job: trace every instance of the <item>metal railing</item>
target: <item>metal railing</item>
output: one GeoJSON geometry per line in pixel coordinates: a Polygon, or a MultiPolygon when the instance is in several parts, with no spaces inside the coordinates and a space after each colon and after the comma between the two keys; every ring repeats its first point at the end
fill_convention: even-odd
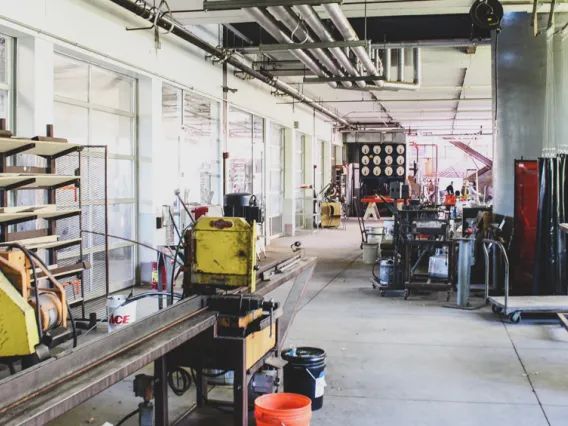
{"type": "Polygon", "coordinates": [[[503,310],[504,314],[508,314],[508,304],[510,285],[510,277],[509,273],[510,267],[509,261],[506,250],[502,243],[498,241],[489,239],[483,239],[483,247],[485,259],[485,299],[487,304],[489,301],[489,290],[490,272],[490,268],[495,266],[490,261],[490,252],[495,247],[500,250],[504,260],[504,267],[505,265],[504,276],[505,285],[504,294],[504,305],[503,310]]]}

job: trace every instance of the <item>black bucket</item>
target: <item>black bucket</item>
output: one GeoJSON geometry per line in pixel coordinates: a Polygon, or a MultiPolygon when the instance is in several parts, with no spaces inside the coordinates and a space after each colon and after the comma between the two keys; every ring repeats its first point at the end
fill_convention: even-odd
{"type": "Polygon", "coordinates": [[[326,354],[324,350],[316,348],[306,347],[300,347],[295,349],[295,353],[293,355],[294,349],[289,349],[282,352],[282,358],[289,362],[284,368],[284,392],[300,394],[309,397],[312,401],[312,410],[317,410],[321,408],[323,404],[323,397],[326,384],[325,379],[326,354]]]}

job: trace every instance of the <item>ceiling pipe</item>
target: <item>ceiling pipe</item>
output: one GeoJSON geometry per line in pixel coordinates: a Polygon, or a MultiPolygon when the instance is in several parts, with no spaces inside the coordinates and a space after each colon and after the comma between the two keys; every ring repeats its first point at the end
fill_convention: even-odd
{"type": "MultiPolygon", "coordinates": [[[[401,81],[397,82],[387,81],[379,81],[378,84],[381,89],[386,90],[391,90],[396,91],[400,90],[415,91],[419,90],[421,86],[422,76],[422,67],[421,48],[413,48],[414,64],[414,83],[409,83],[401,81]]],[[[399,80],[401,76],[400,68],[401,62],[399,58],[399,80]]],[[[402,50],[400,56],[404,57],[402,50]]],[[[402,61],[402,65],[404,65],[404,58],[402,61]]],[[[402,77],[404,77],[404,73],[403,71],[402,77]]]]}
{"type": "Polygon", "coordinates": [[[398,81],[400,82],[404,82],[405,78],[405,50],[406,49],[403,48],[399,49],[398,62],[398,81]]]}
{"type": "Polygon", "coordinates": [[[237,57],[229,54],[225,50],[219,49],[193,34],[180,24],[167,15],[161,14],[157,17],[153,7],[142,0],[108,0],[113,3],[126,9],[144,19],[154,22],[157,26],[186,41],[220,60],[225,61],[232,66],[291,97],[297,101],[305,104],[322,114],[339,123],[354,130],[355,126],[328,108],[321,105],[312,99],[306,96],[291,86],[264,72],[256,70],[246,64],[242,63],[237,57]]]}
{"type": "MultiPolygon", "coordinates": [[[[293,10],[289,7],[279,6],[274,7],[267,7],[267,11],[284,24],[293,34],[292,36],[301,42],[316,42],[309,33],[303,29],[300,20],[293,10]]],[[[333,77],[343,77],[344,74],[329,56],[327,52],[319,48],[309,50],[322,65],[326,67],[333,77]]],[[[352,82],[342,82],[342,85],[348,88],[352,87],[352,82]]]]}
{"type": "Polygon", "coordinates": [[[391,49],[386,49],[385,52],[385,61],[384,72],[385,80],[390,81],[391,77],[392,57],[392,53],[391,49]]]}
{"type": "MultiPolygon", "coordinates": [[[[358,41],[359,38],[348,20],[338,4],[324,4],[323,6],[332,21],[346,41],[358,41]]],[[[370,76],[380,77],[380,73],[375,66],[367,51],[364,47],[353,47],[351,50],[359,59],[370,76]]]]}
{"type": "MultiPolygon", "coordinates": [[[[254,7],[245,9],[244,10],[249,13],[259,25],[267,31],[277,42],[290,44],[294,42],[288,35],[283,32],[279,26],[278,21],[264,9],[254,7]]],[[[301,50],[291,50],[290,53],[303,63],[313,72],[320,77],[328,78],[329,76],[312,58],[309,54],[301,50]]],[[[337,88],[337,82],[330,82],[329,85],[333,88],[337,88]]]]}
{"type": "MultiPolygon", "coordinates": [[[[311,5],[302,5],[300,6],[296,6],[295,9],[305,21],[308,25],[323,42],[334,42],[335,40],[311,5]]],[[[357,77],[361,75],[353,65],[343,49],[338,47],[328,49],[331,53],[350,76],[357,77]]],[[[363,80],[355,83],[360,87],[364,87],[367,85],[363,80]]]]}

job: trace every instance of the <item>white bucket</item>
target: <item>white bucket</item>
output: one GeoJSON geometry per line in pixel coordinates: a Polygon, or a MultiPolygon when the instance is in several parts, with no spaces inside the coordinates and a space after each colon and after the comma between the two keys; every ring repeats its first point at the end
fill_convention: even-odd
{"type": "Polygon", "coordinates": [[[132,302],[122,306],[126,300],[126,296],[121,295],[107,297],[107,304],[108,331],[111,332],[136,321],[136,316],[137,302],[132,302]]]}
{"type": "Polygon", "coordinates": [[[376,261],[378,257],[378,249],[379,245],[375,243],[365,243],[363,246],[363,263],[368,264],[374,264],[376,261]]]}

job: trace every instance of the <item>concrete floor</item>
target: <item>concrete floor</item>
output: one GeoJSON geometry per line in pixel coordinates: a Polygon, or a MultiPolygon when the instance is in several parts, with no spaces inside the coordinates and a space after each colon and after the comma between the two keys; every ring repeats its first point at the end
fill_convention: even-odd
{"type": "MultiPolygon", "coordinates": [[[[443,308],[445,294],[425,296],[406,301],[397,296],[381,298],[370,286],[370,267],[361,263],[360,237],[356,224],[349,224],[347,231],[331,230],[275,242],[281,248],[301,238],[308,254],[318,256],[318,265],[301,311],[297,316],[289,337],[288,345],[309,345],[323,348],[328,352],[327,383],[323,409],[315,413],[311,425],[372,426],[440,426],[497,424],[501,426],[565,426],[568,422],[568,333],[555,323],[537,323],[505,324],[487,309],[466,312],[443,308]]],[[[130,380],[117,385],[57,420],[51,425],[75,425],[113,423],[134,409],[138,402],[132,395],[130,380]]],[[[230,417],[216,410],[191,415],[185,425],[230,425],[230,417]]],[[[193,395],[171,398],[172,418],[182,413],[193,401],[193,395]]],[[[133,418],[127,425],[137,424],[133,418]]]]}

